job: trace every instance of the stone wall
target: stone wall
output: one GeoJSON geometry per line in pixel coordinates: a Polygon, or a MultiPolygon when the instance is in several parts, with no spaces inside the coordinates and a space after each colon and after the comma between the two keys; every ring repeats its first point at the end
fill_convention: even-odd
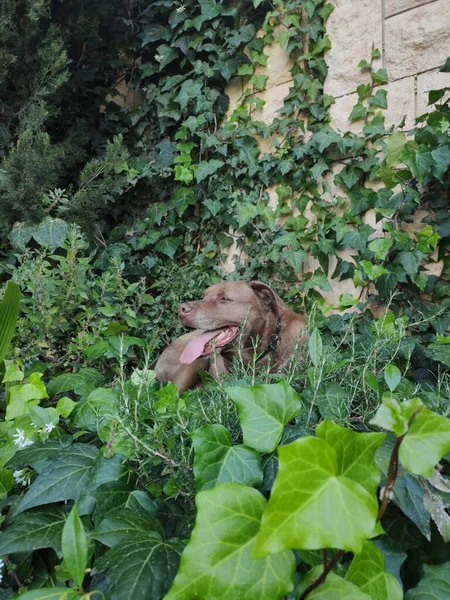
{"type": "MultiPolygon", "coordinates": [[[[333,45],[326,55],[329,70],[325,85],[325,92],[333,96],[337,102],[331,107],[332,126],[339,131],[357,131],[365,123],[348,121],[348,117],[357,100],[356,88],[359,84],[368,82],[369,76],[358,69],[358,63],[363,59],[370,59],[372,48],[379,48],[382,57],[373,64],[375,68],[386,68],[389,77],[388,84],[382,87],[388,91],[388,108],[384,112],[387,124],[399,123],[406,116],[405,129],[412,128],[415,118],[427,111],[427,94],[429,90],[450,86],[450,73],[438,73],[438,69],[450,54],[450,0],[330,0],[335,7],[327,23],[327,31],[333,45]]],[[[292,64],[286,52],[275,42],[272,46],[266,47],[265,52],[269,57],[267,67],[260,71],[268,76],[265,91],[255,94],[266,102],[262,110],[253,114],[255,118],[269,124],[277,115],[291,86],[292,76],[290,72],[292,64]]],[[[350,280],[331,280],[333,292],[323,293],[328,303],[336,306],[340,294],[347,293],[360,296],[360,290],[355,288],[350,280]]],[[[230,113],[235,108],[248,84],[245,78],[239,77],[231,81],[227,89],[230,100],[230,113]]],[[[364,221],[380,229],[380,223],[375,224],[375,215],[368,211],[364,221]]],[[[225,266],[226,270],[232,270],[232,255],[237,248],[232,248],[225,266]]],[[[309,270],[317,268],[317,260],[306,261],[304,269],[309,270]]],[[[270,142],[262,139],[261,151],[270,152],[270,142]]],[[[334,271],[335,257],[330,257],[329,273],[334,271]]],[[[437,275],[442,266],[437,263],[430,266],[437,275]]],[[[268,190],[272,202],[276,201],[276,194],[268,190]]],[[[351,255],[344,258],[351,261],[351,255]]]]}

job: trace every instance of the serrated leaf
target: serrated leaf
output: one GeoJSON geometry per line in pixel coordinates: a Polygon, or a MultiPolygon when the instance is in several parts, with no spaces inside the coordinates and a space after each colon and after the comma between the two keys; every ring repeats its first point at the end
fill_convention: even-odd
{"type": "Polygon", "coordinates": [[[379,481],[379,474],[374,461],[374,453],[384,438],[351,431],[326,420],[316,429],[317,437],[306,436],[288,445],[278,447],[279,472],[274,484],[271,496],[263,516],[260,532],[256,541],[254,556],[263,556],[291,548],[300,549],[342,548],[357,553],[361,551],[364,542],[373,532],[377,516],[378,504],[374,491],[379,481]]]}
{"type": "Polygon", "coordinates": [[[42,246],[45,246],[53,250],[61,246],[68,236],[70,229],[70,225],[61,219],[47,216],[33,232],[33,237],[38,244],[42,246]]]}
{"type": "Polygon", "coordinates": [[[226,387],[225,391],[237,406],[245,444],[262,453],[268,453],[273,451],[280,441],[284,427],[300,410],[302,406],[300,399],[297,393],[283,381],[276,384],[267,384],[248,387],[226,387]]]}
{"type": "Polygon", "coordinates": [[[0,303],[0,363],[5,358],[13,336],[20,307],[20,288],[16,283],[9,281],[4,295],[0,303]]]}
{"type": "Polygon", "coordinates": [[[393,575],[385,571],[385,562],[382,552],[372,543],[368,541],[364,543],[361,553],[355,556],[345,577],[346,580],[351,582],[357,586],[361,591],[367,594],[370,598],[384,600],[403,600],[403,592],[401,587],[393,575]]]}
{"type": "Polygon", "coordinates": [[[63,527],[66,519],[65,514],[62,508],[57,506],[40,506],[17,515],[14,520],[2,533],[0,537],[0,551],[2,556],[18,552],[31,552],[38,549],[45,548],[52,548],[59,554],[61,550],[61,536],[63,527]]]}
{"type": "Polygon", "coordinates": [[[201,162],[198,166],[195,172],[195,177],[198,183],[199,183],[208,177],[214,174],[225,164],[224,161],[216,159],[211,159],[213,160],[201,162]]]}
{"type": "Polygon", "coordinates": [[[230,434],[226,428],[221,425],[205,425],[196,430],[192,435],[193,443],[195,450],[194,469],[197,491],[202,491],[222,483],[235,482],[250,486],[260,486],[263,479],[260,454],[254,450],[243,445],[232,446],[230,434]]]}
{"type": "Polygon", "coordinates": [[[188,544],[183,553],[179,571],[165,600],[193,600],[198,597],[210,600],[224,600],[234,598],[241,600],[279,600],[292,590],[295,565],[293,554],[289,551],[265,558],[256,560],[251,556],[255,538],[258,532],[261,517],[266,501],[260,493],[252,488],[235,483],[227,483],[199,493],[196,498],[198,512],[195,526],[188,544]]]}
{"type": "MultiPolygon", "coordinates": [[[[355,585],[332,572],[327,575],[325,582],[312,591],[308,596],[308,600],[374,600],[355,585]]],[[[314,567],[314,568],[302,577],[300,584],[297,591],[297,598],[299,598],[302,592],[314,582],[321,574],[323,570],[323,566],[314,567]]]]}
{"type": "Polygon", "coordinates": [[[392,393],[396,389],[401,380],[402,376],[400,370],[396,366],[392,364],[387,364],[384,370],[384,379],[390,390],[392,393]]]}
{"type": "Polygon", "coordinates": [[[171,584],[178,567],[179,559],[183,547],[179,540],[162,541],[159,536],[143,532],[139,533],[135,532],[118,545],[111,548],[96,562],[96,568],[106,574],[108,585],[108,596],[115,600],[161,600],[171,584]]]}
{"type": "Polygon", "coordinates": [[[30,487],[16,507],[16,514],[35,506],[66,500],[77,500],[84,488],[91,474],[91,469],[95,458],[99,452],[97,448],[84,444],[74,444],[67,449],[60,452],[43,470],[33,482],[30,487]]]}
{"type": "Polygon", "coordinates": [[[447,600],[450,596],[450,561],[443,564],[434,566],[423,564],[424,575],[417,586],[407,592],[405,596],[405,600],[447,600]]]}
{"type": "Polygon", "coordinates": [[[85,575],[88,558],[88,542],[87,535],[82,522],[78,514],[77,504],[74,504],[71,511],[68,516],[62,532],[62,542],[61,540],[62,553],[65,565],[73,580],[78,586],[82,585],[85,575]]]}

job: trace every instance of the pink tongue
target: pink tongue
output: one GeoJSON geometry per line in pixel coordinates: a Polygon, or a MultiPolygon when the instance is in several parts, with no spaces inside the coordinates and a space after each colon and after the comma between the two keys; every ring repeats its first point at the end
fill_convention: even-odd
{"type": "Polygon", "coordinates": [[[223,329],[215,329],[217,330],[205,331],[197,336],[188,343],[183,352],[180,358],[180,362],[184,364],[190,364],[201,355],[207,342],[212,338],[218,334],[223,329]]]}

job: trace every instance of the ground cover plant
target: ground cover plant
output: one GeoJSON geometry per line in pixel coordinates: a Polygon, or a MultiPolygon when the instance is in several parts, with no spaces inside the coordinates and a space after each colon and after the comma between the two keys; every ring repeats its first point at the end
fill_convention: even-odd
{"type": "Polygon", "coordinates": [[[32,0],[5,3],[3,25],[6,43],[0,62],[5,108],[0,130],[1,171],[0,240],[0,390],[1,596],[7,598],[271,598],[445,598],[449,597],[450,490],[447,458],[450,450],[448,353],[448,197],[450,152],[448,88],[429,92],[430,110],[411,131],[384,125],[387,73],[377,67],[378,49],[359,63],[371,82],[358,88],[358,101],[349,118],[363,123],[362,134],[336,132],[329,126],[332,98],[323,93],[327,51],[326,19],[333,8],[320,0],[230,3],[207,0],[185,5],[171,0],[66,5],[32,0]],[[160,349],[180,332],[175,306],[223,277],[220,261],[233,240],[237,245],[233,278],[266,279],[295,308],[308,312],[309,341],[278,376],[236,363],[229,377],[178,397],[174,386],[157,384],[151,366],[160,349]],[[277,119],[269,126],[258,120],[265,83],[266,46],[277,40],[293,59],[293,84],[277,119]],[[332,316],[319,291],[329,290],[330,275],[351,279],[369,293],[369,303],[344,294],[332,316]],[[245,90],[235,110],[227,115],[226,82],[236,75],[244,77],[245,90]],[[114,103],[125,83],[136,91],[136,102],[114,103]],[[383,225],[378,234],[361,220],[369,208],[383,225]],[[430,277],[425,265],[442,258],[443,274],[430,277]],[[408,225],[421,208],[429,212],[412,234],[408,225]],[[279,205],[270,208],[267,187],[275,186],[279,205]],[[317,258],[319,268],[305,272],[305,256],[317,258]],[[261,153],[257,138],[272,142],[272,152],[261,153]],[[355,252],[354,261],[344,260],[338,252],[349,248],[355,252]],[[335,273],[328,272],[330,255],[338,256],[335,273]],[[382,305],[382,312],[374,311],[372,293],[382,305]]]}

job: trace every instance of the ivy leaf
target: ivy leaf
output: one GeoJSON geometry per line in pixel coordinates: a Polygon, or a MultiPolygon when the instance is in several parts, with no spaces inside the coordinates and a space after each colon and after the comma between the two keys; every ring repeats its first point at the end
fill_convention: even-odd
{"type": "Polygon", "coordinates": [[[450,542],[450,517],[446,511],[447,503],[442,498],[442,497],[434,493],[430,490],[427,490],[423,499],[423,504],[428,513],[430,514],[437,527],[439,532],[446,543],[450,542]]]}
{"type": "Polygon", "coordinates": [[[401,381],[401,374],[400,370],[396,366],[392,364],[387,364],[384,370],[384,378],[391,392],[393,392],[401,381]]]}
{"type": "Polygon", "coordinates": [[[198,183],[199,183],[208,177],[214,174],[225,164],[224,161],[216,159],[211,159],[213,160],[201,162],[198,166],[197,171],[196,169],[195,176],[198,183]]]}
{"type": "MultiPolygon", "coordinates": [[[[330,571],[325,581],[308,595],[308,600],[372,600],[372,597],[366,594],[355,585],[330,571]]],[[[297,590],[297,598],[299,598],[302,592],[319,578],[323,570],[323,566],[317,566],[301,578],[300,584],[297,590]]],[[[382,600],[389,600],[387,597],[382,600]]]]}
{"type": "Polygon", "coordinates": [[[278,600],[292,591],[295,566],[294,555],[290,552],[285,552],[262,559],[255,559],[251,556],[255,538],[258,533],[261,515],[267,502],[260,493],[252,488],[236,483],[227,483],[199,493],[196,498],[197,508],[197,519],[189,542],[183,553],[179,571],[165,600],[193,600],[197,598],[207,598],[213,600],[236,598],[240,600],[278,600]]]}
{"type": "Polygon", "coordinates": [[[377,90],[376,94],[369,97],[368,99],[368,103],[373,106],[381,108],[387,108],[387,91],[382,89],[378,89],[380,90],[377,90]]]}
{"type": "Polygon", "coordinates": [[[328,131],[322,130],[313,134],[310,140],[310,145],[318,149],[322,153],[327,148],[334,143],[338,143],[341,139],[340,135],[336,132],[332,130],[328,131]]]}
{"type": "Polygon", "coordinates": [[[159,62],[159,71],[161,71],[169,64],[174,60],[178,58],[178,53],[169,46],[165,44],[163,44],[157,47],[157,56],[161,58],[159,62]]]}
{"type": "Polygon", "coordinates": [[[357,586],[362,592],[367,593],[370,598],[376,598],[390,600],[403,600],[403,591],[397,580],[392,574],[385,572],[385,560],[381,551],[372,543],[368,541],[364,543],[361,553],[355,556],[345,577],[346,580],[351,582],[357,586]]]}
{"type": "Polygon", "coordinates": [[[425,258],[425,254],[418,250],[412,250],[408,251],[402,251],[397,254],[396,262],[400,263],[409,277],[413,278],[417,275],[421,262],[425,258]]]}
{"type": "Polygon", "coordinates": [[[195,203],[195,196],[193,188],[188,188],[184,186],[180,186],[175,192],[172,198],[170,203],[177,213],[178,217],[181,217],[189,206],[195,203]]]}
{"type": "Polygon", "coordinates": [[[172,237],[162,238],[156,245],[154,249],[172,259],[180,245],[182,245],[182,240],[172,237]]]}
{"type": "Polygon", "coordinates": [[[256,541],[254,556],[259,557],[289,549],[305,549],[340,548],[357,553],[361,551],[364,541],[373,533],[379,504],[373,491],[379,477],[374,460],[375,450],[384,438],[350,431],[326,420],[317,429],[317,437],[306,436],[288,445],[278,447],[279,470],[268,505],[264,512],[260,532],[256,541]],[[327,510],[326,506],[333,506],[333,511],[327,510]],[[355,436],[361,436],[355,445],[355,436]],[[339,513],[339,519],[334,518],[339,513]]]}
{"type": "Polygon", "coordinates": [[[214,200],[210,199],[207,199],[203,201],[203,205],[207,208],[214,217],[219,213],[223,205],[222,204],[219,200],[215,199],[214,200]]]}
{"type": "Polygon", "coordinates": [[[375,281],[379,276],[390,273],[389,271],[380,265],[373,264],[369,261],[365,260],[361,260],[360,265],[367,276],[371,281],[375,281]]]}
{"type": "Polygon", "coordinates": [[[42,588],[30,590],[20,595],[20,600],[61,600],[62,597],[65,600],[82,600],[83,597],[79,595],[76,590],[65,587],[50,587],[52,588],[42,587],[42,588]]]}
{"type": "Polygon", "coordinates": [[[38,505],[67,500],[77,500],[87,483],[94,460],[98,453],[98,449],[87,444],[74,444],[68,448],[62,451],[47,465],[33,482],[23,497],[16,506],[16,514],[38,505]]]}
{"type": "Polygon", "coordinates": [[[172,32],[170,27],[164,26],[160,24],[147,24],[143,30],[142,39],[142,47],[149,43],[161,40],[168,41],[172,38],[172,32]]]}
{"type": "Polygon", "coordinates": [[[9,491],[11,491],[14,486],[15,481],[14,479],[13,472],[9,469],[0,469],[0,500],[6,497],[9,491]]]}
{"type": "Polygon", "coordinates": [[[257,91],[262,91],[264,88],[267,81],[268,77],[267,75],[253,75],[250,79],[249,83],[253,84],[255,87],[257,91]]]}
{"type": "Polygon", "coordinates": [[[299,412],[302,406],[299,396],[285,381],[275,384],[266,384],[247,387],[226,387],[225,391],[237,406],[245,444],[262,453],[272,452],[277,446],[281,438],[284,426],[299,412]]]}
{"type": "Polygon", "coordinates": [[[434,566],[423,564],[424,574],[419,583],[415,588],[409,590],[405,596],[405,600],[447,600],[450,596],[450,561],[446,563],[434,566]]]}
{"type": "Polygon", "coordinates": [[[89,431],[98,432],[100,428],[104,426],[114,417],[118,402],[117,394],[114,390],[107,388],[98,388],[89,394],[85,401],[78,402],[72,413],[71,420],[71,426],[81,429],[85,429],[89,431]]]}
{"type": "Polygon", "coordinates": [[[353,122],[362,119],[366,117],[367,112],[367,108],[360,102],[358,102],[353,108],[349,116],[349,121],[353,122]]]}
{"type": "Polygon", "coordinates": [[[125,540],[136,534],[146,532],[164,539],[164,529],[159,521],[145,510],[134,506],[133,509],[129,508],[124,508],[109,513],[90,534],[92,538],[96,539],[106,546],[113,547],[119,545],[125,540]]]}
{"type": "Polygon", "coordinates": [[[375,259],[380,260],[384,260],[388,254],[390,250],[394,244],[394,240],[389,237],[380,237],[382,238],[377,238],[373,240],[369,243],[368,247],[370,251],[374,252],[375,259]]]}
{"type": "Polygon", "coordinates": [[[78,514],[77,504],[74,504],[71,511],[68,516],[63,529],[62,536],[62,552],[65,565],[73,580],[78,586],[82,585],[85,575],[88,558],[88,539],[82,522],[78,514]]]}
{"type": "Polygon", "coordinates": [[[232,446],[230,434],[226,428],[221,425],[206,425],[197,429],[192,435],[193,443],[195,450],[194,469],[197,491],[202,491],[222,483],[235,482],[250,486],[260,486],[264,477],[261,466],[261,457],[258,452],[243,445],[232,446]]]}
{"type": "Polygon", "coordinates": [[[0,540],[0,551],[2,556],[18,552],[31,552],[38,549],[45,548],[52,548],[59,554],[61,550],[61,535],[66,518],[63,509],[57,506],[40,506],[40,507],[24,512],[16,516],[14,520],[2,533],[0,540]]]}
{"type": "Polygon", "coordinates": [[[400,131],[396,131],[389,135],[385,141],[386,145],[386,165],[390,167],[394,166],[402,162],[401,157],[402,152],[406,144],[406,137],[404,133],[400,131]]]}
{"type": "Polygon", "coordinates": [[[159,600],[164,597],[173,579],[178,567],[182,546],[179,540],[162,541],[158,535],[146,532],[134,533],[117,545],[109,549],[96,563],[96,569],[106,574],[108,585],[108,595],[115,600],[131,599],[136,600],[159,600]]]}
{"type": "Polygon", "coordinates": [[[420,184],[424,183],[425,179],[430,173],[434,164],[433,156],[429,150],[420,147],[419,150],[411,149],[407,148],[408,152],[403,152],[403,161],[409,168],[413,176],[417,179],[420,184]]]}
{"type": "Polygon", "coordinates": [[[450,146],[445,146],[443,145],[431,151],[431,154],[434,161],[433,170],[433,174],[441,181],[444,174],[448,171],[450,163],[450,146]]]}
{"type": "Polygon", "coordinates": [[[33,237],[38,244],[42,246],[46,246],[53,250],[61,246],[67,237],[70,230],[70,225],[61,219],[47,216],[34,231],[33,237]]]}
{"type": "Polygon", "coordinates": [[[304,261],[306,257],[306,252],[299,250],[286,250],[283,254],[287,262],[293,269],[296,274],[300,274],[302,267],[304,261]]]}

